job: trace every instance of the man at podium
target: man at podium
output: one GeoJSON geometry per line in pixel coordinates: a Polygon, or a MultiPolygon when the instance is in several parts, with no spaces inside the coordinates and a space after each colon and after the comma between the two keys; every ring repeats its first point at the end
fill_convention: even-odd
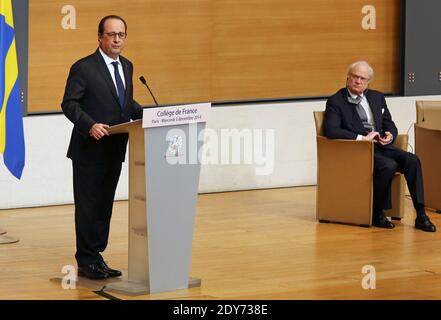
{"type": "Polygon", "coordinates": [[[76,250],[75,256],[78,266],[78,274],[92,279],[100,279],[121,276],[121,272],[108,266],[100,253],[105,250],[108,242],[109,231],[115,192],[125,155],[128,138],[127,134],[108,135],[108,127],[142,117],[142,108],[133,98],[133,85],[132,81],[133,69],[132,63],[120,55],[124,47],[127,36],[127,24],[120,16],[110,15],[101,19],[98,28],[98,49],[92,54],[75,62],[72,66],[67,80],[64,97],[61,106],[65,115],[74,125],[67,155],[72,160],[73,172],[73,184],[75,208],[76,250]]]}

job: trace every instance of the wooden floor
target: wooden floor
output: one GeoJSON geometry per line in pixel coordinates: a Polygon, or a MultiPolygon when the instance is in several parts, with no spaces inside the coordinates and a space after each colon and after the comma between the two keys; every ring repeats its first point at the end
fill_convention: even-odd
{"type": "MultiPolygon", "coordinates": [[[[291,188],[199,195],[193,244],[191,276],[202,279],[202,287],[165,293],[135,297],[112,294],[121,299],[441,299],[441,215],[427,211],[430,217],[440,230],[435,233],[425,233],[413,227],[415,215],[410,200],[406,199],[406,217],[392,230],[333,224],[319,224],[315,219],[315,187],[291,188]],[[362,267],[371,264],[376,270],[376,289],[366,290],[362,288],[362,267]]],[[[93,292],[94,288],[78,286],[76,290],[64,290],[60,283],[49,279],[63,276],[61,270],[64,265],[76,265],[74,258],[75,245],[73,211],[73,205],[0,211],[0,226],[8,231],[8,235],[20,237],[19,243],[0,245],[0,299],[106,299],[93,292]]],[[[112,267],[127,270],[127,201],[115,202],[109,246],[104,256],[112,267]]]]}

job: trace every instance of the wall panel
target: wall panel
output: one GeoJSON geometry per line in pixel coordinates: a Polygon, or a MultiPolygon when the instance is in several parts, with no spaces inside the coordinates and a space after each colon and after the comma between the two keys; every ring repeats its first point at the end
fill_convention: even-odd
{"type": "Polygon", "coordinates": [[[59,0],[31,0],[30,5],[29,112],[42,112],[50,110],[59,110],[69,69],[73,62],[93,52],[97,47],[97,25],[102,17],[109,14],[122,15],[128,24],[128,36],[123,54],[134,63],[135,98],[142,104],[152,104],[153,101],[137,79],[140,75],[144,75],[160,103],[172,103],[184,101],[210,101],[209,47],[210,35],[209,23],[210,15],[210,2],[202,0],[151,0],[147,1],[133,0],[128,1],[112,0],[73,0],[68,3],[76,8],[77,30],[66,30],[61,27],[62,14],[61,10],[66,2],[59,0]]]}
{"type": "MultiPolygon", "coordinates": [[[[71,64],[77,59],[94,51],[97,46],[97,25],[100,18],[107,14],[118,14],[124,17],[129,24],[127,46],[123,54],[135,63],[135,77],[145,76],[160,103],[245,100],[316,96],[325,96],[331,94],[344,85],[346,65],[355,60],[364,59],[370,61],[376,72],[374,87],[385,92],[399,93],[399,40],[400,0],[373,0],[368,3],[376,9],[376,30],[363,30],[361,22],[365,15],[361,10],[367,3],[363,0],[309,0],[143,0],[122,1],[118,0],[73,0],[68,3],[76,8],[77,30],[65,30],[61,27],[63,0],[30,0],[29,112],[59,110],[68,71],[71,64]]],[[[135,78],[135,97],[141,104],[152,104],[152,100],[135,78]]]]}

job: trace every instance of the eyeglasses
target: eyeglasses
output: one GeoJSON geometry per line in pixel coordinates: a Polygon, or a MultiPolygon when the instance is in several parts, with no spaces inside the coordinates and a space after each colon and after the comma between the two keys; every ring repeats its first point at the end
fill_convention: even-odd
{"type": "Polygon", "coordinates": [[[356,75],[352,73],[349,73],[349,77],[350,76],[352,80],[357,80],[358,78],[361,82],[366,83],[368,80],[369,82],[369,78],[364,77],[356,75]]]}
{"type": "Polygon", "coordinates": [[[104,35],[105,35],[109,38],[115,38],[117,36],[121,39],[125,39],[127,36],[127,34],[123,32],[115,33],[117,32],[112,32],[108,33],[104,33],[104,35]]]}

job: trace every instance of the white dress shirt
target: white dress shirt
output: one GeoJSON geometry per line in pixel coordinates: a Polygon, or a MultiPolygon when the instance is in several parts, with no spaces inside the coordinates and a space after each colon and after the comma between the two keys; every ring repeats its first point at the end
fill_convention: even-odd
{"type": "Polygon", "coordinates": [[[119,59],[119,57],[115,60],[108,56],[99,48],[99,50],[104,59],[104,60],[112,78],[114,84],[117,92],[118,92],[114,71],[115,70],[113,65],[112,64],[114,61],[118,62],[118,70],[122,80],[125,89],[126,86],[125,83],[124,73],[122,67],[122,65],[119,59]]]}

